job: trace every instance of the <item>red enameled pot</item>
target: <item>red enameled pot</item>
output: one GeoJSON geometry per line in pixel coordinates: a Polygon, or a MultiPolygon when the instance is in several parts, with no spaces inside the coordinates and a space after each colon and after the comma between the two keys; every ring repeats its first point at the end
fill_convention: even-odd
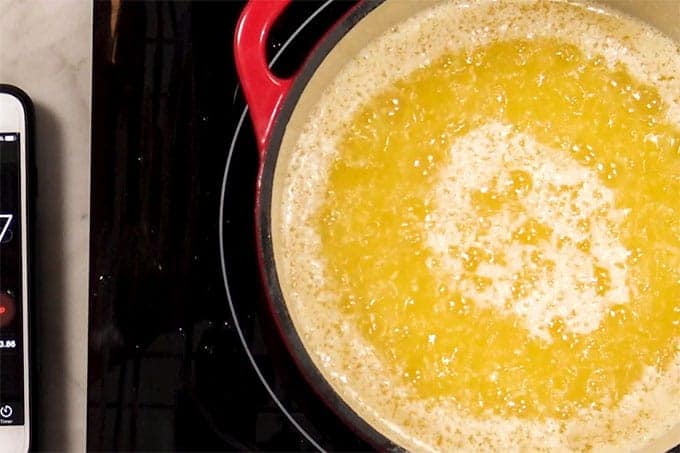
{"type": "MultiPolygon", "coordinates": [[[[284,342],[309,384],[333,411],[350,427],[378,450],[399,451],[404,450],[375,429],[352,409],[335,391],[316,366],[303,344],[286,305],[276,267],[276,232],[273,226],[277,224],[280,197],[275,170],[279,164],[284,168],[294,143],[315,102],[346,61],[358,53],[366,44],[394,26],[438,2],[438,0],[365,0],[354,7],[334,25],[316,45],[297,74],[289,79],[277,78],[269,69],[266,54],[267,39],[273,26],[292,0],[251,0],[245,7],[239,20],[235,35],[235,57],[237,69],[253,123],[260,155],[260,163],[256,194],[256,233],[260,266],[272,313],[284,342]]],[[[680,1],[656,0],[611,0],[602,2],[651,24],[668,36],[680,42],[680,1]]],[[[680,443],[680,425],[665,436],[649,445],[649,451],[664,451],[680,443]]]]}

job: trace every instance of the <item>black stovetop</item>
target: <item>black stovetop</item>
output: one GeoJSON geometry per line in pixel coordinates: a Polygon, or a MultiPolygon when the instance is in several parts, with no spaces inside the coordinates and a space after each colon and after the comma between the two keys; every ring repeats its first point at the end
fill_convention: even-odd
{"type": "MultiPolygon", "coordinates": [[[[369,447],[348,430],[317,398],[307,386],[281,344],[265,306],[256,263],[253,226],[253,206],[257,156],[253,134],[239,90],[231,50],[234,26],[244,2],[179,2],[171,0],[148,2],[94,2],[93,118],[88,409],[87,450],[365,450],[369,447]],[[220,207],[223,206],[223,251],[219,239],[220,207]]],[[[352,3],[309,1],[294,3],[274,30],[270,50],[271,56],[282,51],[276,70],[281,74],[291,74],[312,44],[352,3]],[[315,20],[299,29],[310,16],[315,20]],[[294,32],[297,38],[283,45],[294,32]]]]}
{"type": "MultiPolygon", "coordinates": [[[[175,0],[119,1],[94,1],[90,294],[87,451],[224,451],[369,450],[369,446],[343,425],[307,386],[281,342],[266,307],[257,266],[253,225],[254,193],[258,159],[253,132],[237,82],[232,53],[233,29],[244,2],[240,0],[183,2],[175,0]]],[[[291,75],[311,46],[354,2],[343,0],[309,0],[294,2],[273,30],[269,51],[279,75],[291,75]]]]}

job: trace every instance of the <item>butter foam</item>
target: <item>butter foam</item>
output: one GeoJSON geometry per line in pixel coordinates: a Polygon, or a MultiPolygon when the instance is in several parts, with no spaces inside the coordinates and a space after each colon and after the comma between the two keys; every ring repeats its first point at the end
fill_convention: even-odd
{"type": "MultiPolygon", "coordinates": [[[[377,92],[448,51],[473,48],[495,40],[545,36],[572,42],[589,55],[602,54],[611,66],[621,61],[633,76],[658,88],[668,106],[667,121],[680,125],[680,52],[676,44],[640,22],[618,15],[600,14],[563,2],[479,2],[474,5],[461,1],[451,1],[423,12],[370,43],[355,59],[349,61],[325,92],[299,138],[285,176],[282,225],[274,226],[281,231],[282,251],[277,257],[280,278],[287,283],[286,300],[303,342],[326,378],[349,405],[386,436],[408,449],[420,451],[504,450],[511,446],[518,450],[554,451],[583,450],[593,446],[599,450],[638,449],[680,422],[680,344],[672,365],[662,373],[650,367],[641,380],[613,411],[586,410],[567,421],[535,420],[491,416],[480,419],[468,417],[455,401],[445,399],[425,401],[415,398],[413,389],[394,383],[382,362],[354,325],[341,314],[325,286],[325,264],[319,254],[320,240],[312,219],[322,203],[328,170],[337,153],[337,144],[345,126],[359,107],[377,92]]],[[[544,296],[549,286],[561,291],[573,282],[560,280],[559,272],[553,271],[551,286],[547,283],[511,307],[531,328],[534,335],[547,338],[546,323],[556,315],[565,316],[572,331],[589,332],[612,303],[625,303],[630,296],[625,287],[626,271],[618,266],[626,253],[609,226],[594,224],[584,233],[569,218],[561,217],[560,232],[571,238],[566,255],[583,267],[584,280],[592,277],[592,264],[604,265],[610,273],[613,288],[599,298],[592,295],[593,286],[584,285],[583,294],[595,303],[578,303],[581,314],[550,305],[544,296]],[[588,255],[571,246],[586,235],[594,240],[588,255]]],[[[587,211],[611,204],[611,195],[586,172],[556,158],[552,152],[496,123],[471,132],[457,147],[472,146],[487,157],[490,142],[531,156],[544,172],[560,175],[576,194],[576,208],[587,211]]],[[[437,195],[440,202],[427,237],[433,249],[442,255],[450,279],[461,260],[444,249],[450,234],[455,234],[456,212],[444,205],[457,195],[451,176],[456,171],[455,164],[442,173],[437,195]]],[[[551,190],[548,182],[539,181],[537,190],[525,199],[527,213],[539,205],[563,209],[563,200],[551,190]]],[[[517,247],[506,268],[486,267],[479,271],[500,281],[497,292],[508,295],[507,270],[524,261],[528,247],[517,247]]],[[[556,245],[553,258],[556,270],[570,264],[556,245]]],[[[496,304],[495,294],[476,294],[483,303],[496,304]]],[[[627,213],[610,210],[614,227],[627,213]]],[[[492,159],[491,171],[502,175],[506,170],[492,159]]],[[[480,172],[485,169],[471,157],[467,163],[480,172]]]]}

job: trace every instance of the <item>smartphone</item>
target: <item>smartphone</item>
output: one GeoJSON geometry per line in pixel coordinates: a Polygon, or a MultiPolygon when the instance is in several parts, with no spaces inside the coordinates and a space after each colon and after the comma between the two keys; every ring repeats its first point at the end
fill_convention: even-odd
{"type": "Polygon", "coordinates": [[[29,327],[31,299],[30,286],[30,254],[31,196],[32,162],[31,157],[32,105],[28,96],[16,87],[0,84],[0,452],[25,452],[29,450],[31,438],[30,363],[29,327]]]}

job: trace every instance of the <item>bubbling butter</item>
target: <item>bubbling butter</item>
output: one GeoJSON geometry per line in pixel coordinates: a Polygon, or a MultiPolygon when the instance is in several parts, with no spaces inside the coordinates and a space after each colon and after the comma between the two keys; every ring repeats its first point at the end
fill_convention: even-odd
{"type": "Polygon", "coordinates": [[[285,172],[277,264],[286,301],[302,340],[321,371],[350,406],[386,436],[409,449],[428,451],[517,449],[570,450],[637,448],[680,424],[680,205],[676,196],[680,189],[680,54],[677,44],[636,20],[604,10],[562,1],[445,2],[401,24],[370,44],[340,72],[319,101],[297,143],[285,172]]]}
{"type": "Polygon", "coordinates": [[[565,332],[587,334],[596,330],[611,308],[630,300],[627,284],[626,261],[631,252],[621,243],[619,231],[627,210],[617,207],[614,192],[600,182],[596,170],[580,165],[568,155],[540,144],[529,136],[513,133],[511,125],[487,124],[465,135],[453,143],[446,168],[441,170],[434,185],[436,208],[425,218],[426,243],[433,251],[440,268],[435,271],[448,276],[441,283],[460,288],[461,296],[473,300],[476,304],[519,316],[530,334],[552,342],[551,326],[558,318],[564,324],[565,332]]]}

